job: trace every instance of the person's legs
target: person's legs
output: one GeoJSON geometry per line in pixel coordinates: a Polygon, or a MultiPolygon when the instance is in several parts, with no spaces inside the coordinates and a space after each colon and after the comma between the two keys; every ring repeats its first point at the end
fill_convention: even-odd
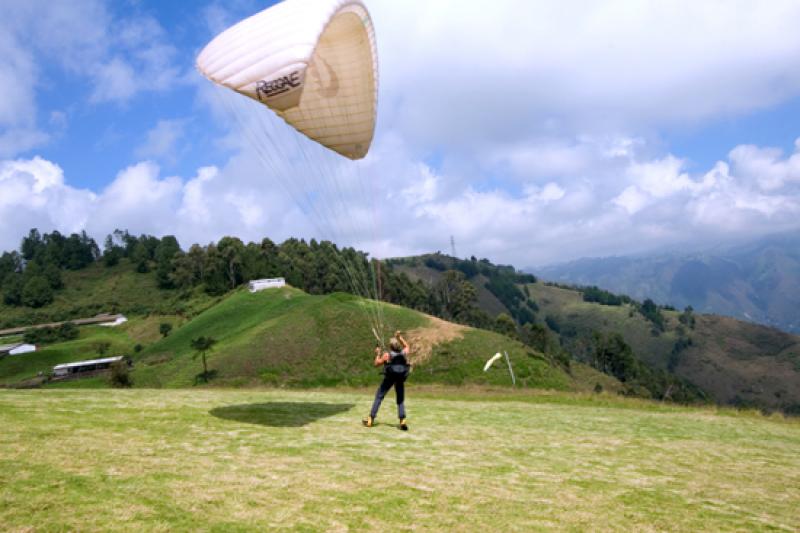
{"type": "Polygon", "coordinates": [[[392,386],[393,381],[388,372],[384,377],[376,392],[375,398],[370,412],[370,416],[373,420],[377,415],[377,413],[384,398],[386,394],[392,386]]]}
{"type": "Polygon", "coordinates": [[[401,420],[406,418],[406,413],[404,405],[404,378],[399,378],[395,383],[395,387],[396,397],[398,412],[398,416],[401,420]]]}

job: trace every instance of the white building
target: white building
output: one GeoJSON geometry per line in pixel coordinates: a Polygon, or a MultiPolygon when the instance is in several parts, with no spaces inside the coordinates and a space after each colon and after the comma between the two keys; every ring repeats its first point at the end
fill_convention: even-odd
{"type": "Polygon", "coordinates": [[[98,325],[102,326],[105,326],[114,327],[124,323],[128,321],[128,320],[125,316],[120,314],[121,315],[116,315],[115,319],[112,321],[107,322],[103,322],[98,325]]]}
{"type": "Polygon", "coordinates": [[[271,278],[267,279],[253,280],[249,282],[249,292],[254,293],[266,289],[273,288],[277,288],[284,287],[286,284],[285,279],[281,277],[282,278],[271,278]]]}
{"type": "Polygon", "coordinates": [[[17,355],[26,353],[35,352],[37,348],[36,345],[24,343],[14,343],[12,344],[0,345],[0,356],[5,355],[17,355]]]}
{"type": "Polygon", "coordinates": [[[123,360],[123,356],[112,357],[99,359],[60,364],[53,367],[53,373],[55,377],[63,377],[82,373],[108,369],[112,363],[123,360]]]}

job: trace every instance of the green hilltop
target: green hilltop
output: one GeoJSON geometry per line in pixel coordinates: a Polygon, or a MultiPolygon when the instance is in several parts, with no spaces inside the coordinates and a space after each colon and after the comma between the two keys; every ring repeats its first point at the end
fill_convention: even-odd
{"type": "MultiPolygon", "coordinates": [[[[291,287],[254,292],[238,290],[167,337],[149,346],[134,359],[136,366],[133,376],[136,385],[178,387],[197,383],[200,366],[190,345],[191,339],[201,336],[211,336],[219,341],[209,353],[209,369],[213,374],[212,383],[230,385],[264,384],[301,387],[373,385],[378,371],[371,366],[372,350],[376,343],[365,314],[374,303],[348,294],[310,295],[291,287]]],[[[541,355],[519,343],[495,333],[465,327],[453,332],[451,339],[435,344],[428,354],[413,354],[417,361],[412,380],[417,383],[478,384],[506,385],[510,381],[505,367],[484,373],[481,367],[497,350],[508,349],[520,386],[562,389],[570,388],[570,380],[565,372],[553,366],[541,355]]],[[[438,337],[441,329],[450,326],[416,311],[389,304],[381,304],[388,332],[398,329],[406,332],[412,344],[424,344],[427,337],[438,337]]]]}

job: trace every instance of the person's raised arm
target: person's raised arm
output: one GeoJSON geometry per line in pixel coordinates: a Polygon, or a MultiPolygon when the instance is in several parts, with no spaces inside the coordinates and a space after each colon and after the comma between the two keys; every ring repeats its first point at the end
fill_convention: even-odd
{"type": "Polygon", "coordinates": [[[403,353],[407,355],[409,351],[409,345],[406,340],[402,337],[401,330],[400,332],[399,330],[395,332],[395,336],[402,345],[403,347],[403,353]]]}

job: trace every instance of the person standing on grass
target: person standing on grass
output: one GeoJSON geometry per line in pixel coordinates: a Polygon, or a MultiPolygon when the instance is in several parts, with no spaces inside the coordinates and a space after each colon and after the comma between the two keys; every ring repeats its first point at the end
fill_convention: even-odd
{"type": "Polygon", "coordinates": [[[398,408],[399,428],[404,431],[408,431],[404,401],[404,383],[410,371],[411,366],[408,361],[409,345],[402,336],[399,330],[389,342],[389,352],[382,352],[380,347],[375,347],[375,358],[373,364],[377,367],[383,365],[384,378],[377,390],[369,416],[361,420],[366,427],[372,427],[383,399],[389,390],[394,386],[398,408]]]}

